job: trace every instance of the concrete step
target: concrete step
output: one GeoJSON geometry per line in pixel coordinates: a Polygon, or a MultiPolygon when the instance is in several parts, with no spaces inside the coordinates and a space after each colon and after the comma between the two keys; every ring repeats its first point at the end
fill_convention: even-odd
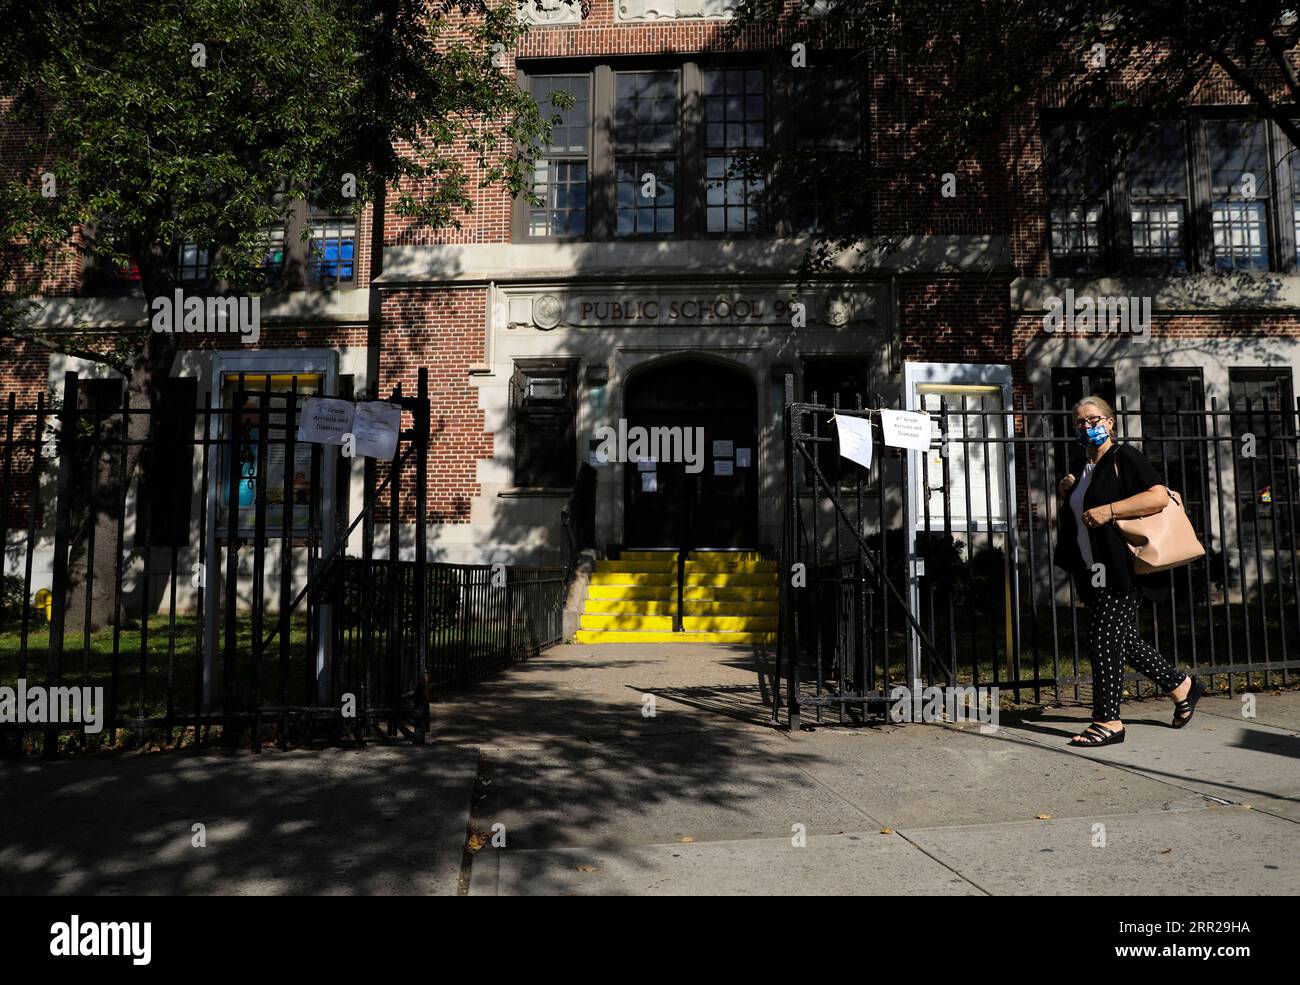
{"type": "Polygon", "coordinates": [[[770,583],[766,585],[754,585],[727,587],[707,585],[703,586],[698,585],[685,587],[682,592],[684,600],[731,602],[760,601],[774,601],[778,599],[779,589],[776,584],[770,583]]]}
{"type": "Polygon", "coordinates": [[[598,614],[583,613],[580,617],[580,629],[585,630],[630,631],[673,631],[673,616],[598,614]]]}
{"type": "Polygon", "coordinates": [[[779,606],[779,600],[762,600],[748,599],[741,601],[719,601],[688,599],[684,601],[684,615],[691,616],[777,615],[779,606]]]}
{"type": "Polygon", "coordinates": [[[777,625],[777,616],[746,615],[744,616],[684,616],[682,622],[684,631],[749,632],[775,632],[777,625]]]}
{"type": "Polygon", "coordinates": [[[590,584],[595,585],[603,585],[607,586],[618,585],[641,586],[658,585],[669,586],[675,584],[677,574],[673,571],[598,571],[592,574],[590,584]]]}
{"type": "Polygon", "coordinates": [[[639,600],[671,601],[676,599],[676,587],[672,585],[625,585],[591,584],[588,588],[588,599],[632,601],[639,600]]]}
{"type": "Polygon", "coordinates": [[[775,586],[777,582],[775,573],[712,572],[694,573],[687,572],[685,576],[685,584],[689,586],[724,586],[728,587],[739,586],[775,586]]]}
{"type": "Polygon", "coordinates": [[[586,644],[615,643],[713,643],[747,645],[775,645],[776,637],[775,632],[686,632],[678,633],[658,631],[615,631],[579,630],[575,635],[576,642],[586,644]]]}
{"type": "Polygon", "coordinates": [[[585,602],[583,612],[591,614],[632,615],[673,615],[676,608],[675,599],[670,601],[656,600],[619,600],[589,598],[585,602]]]}

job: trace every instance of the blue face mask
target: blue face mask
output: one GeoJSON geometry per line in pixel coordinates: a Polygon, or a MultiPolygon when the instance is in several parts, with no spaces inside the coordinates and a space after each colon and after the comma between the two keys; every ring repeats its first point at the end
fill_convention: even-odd
{"type": "Polygon", "coordinates": [[[1076,440],[1080,445],[1086,447],[1091,446],[1100,447],[1108,440],[1109,434],[1104,424],[1099,422],[1096,426],[1089,427],[1085,429],[1076,430],[1075,434],[1076,440]]]}

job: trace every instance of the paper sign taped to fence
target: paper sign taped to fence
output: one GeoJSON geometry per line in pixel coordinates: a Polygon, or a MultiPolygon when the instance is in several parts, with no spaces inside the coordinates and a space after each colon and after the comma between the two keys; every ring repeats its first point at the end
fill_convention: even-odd
{"type": "Polygon", "coordinates": [[[747,468],[751,466],[751,449],[747,448],[737,448],[735,454],[735,464],[736,468],[747,468]]]}
{"type": "Polygon", "coordinates": [[[924,451],[928,449],[931,443],[931,423],[929,413],[883,409],[880,411],[884,444],[889,446],[907,448],[924,451]]]}
{"type": "Polygon", "coordinates": [[[297,436],[298,441],[338,445],[343,445],[343,435],[353,430],[355,406],[347,400],[332,398],[313,397],[305,400],[302,408],[297,436]]]}
{"type": "Polygon", "coordinates": [[[729,476],[734,474],[733,461],[730,459],[715,459],[713,463],[714,467],[714,474],[720,476],[729,476]]]}
{"type": "Polygon", "coordinates": [[[641,487],[643,492],[657,492],[657,472],[640,472],[641,482],[641,487]]]}
{"type": "Polygon", "coordinates": [[[637,468],[639,472],[652,472],[657,470],[657,460],[653,459],[643,459],[637,461],[637,468]]]}
{"type": "Polygon", "coordinates": [[[729,457],[733,455],[734,442],[731,440],[714,440],[712,443],[712,452],[715,457],[729,457]]]}
{"type": "Polygon", "coordinates": [[[841,456],[869,469],[871,465],[873,448],[873,438],[870,419],[851,417],[836,414],[835,419],[841,456]]]}
{"type": "Polygon", "coordinates": [[[355,440],[355,457],[369,457],[381,460],[392,460],[396,454],[401,422],[401,407],[397,404],[379,401],[357,403],[352,429],[355,440]]]}

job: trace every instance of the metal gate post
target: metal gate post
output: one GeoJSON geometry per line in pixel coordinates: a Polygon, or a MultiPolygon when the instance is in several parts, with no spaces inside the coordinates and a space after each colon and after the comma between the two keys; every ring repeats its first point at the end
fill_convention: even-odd
{"type": "Polygon", "coordinates": [[[417,406],[414,414],[416,457],[415,603],[414,614],[414,630],[416,638],[415,698],[417,705],[414,742],[423,744],[429,728],[427,601],[427,533],[426,529],[427,505],[427,459],[430,412],[428,396],[428,369],[420,366],[417,381],[417,406]]]}
{"type": "MultiPolygon", "coordinates": [[[[60,686],[67,602],[67,588],[69,561],[71,490],[76,459],[71,442],[75,439],[78,398],[78,378],[76,372],[66,372],[63,405],[60,414],[60,458],[57,488],[55,539],[52,567],[52,603],[46,673],[46,688],[54,688],[60,686]]],[[[46,758],[54,758],[58,753],[58,727],[53,725],[45,729],[42,754],[46,758]]]]}

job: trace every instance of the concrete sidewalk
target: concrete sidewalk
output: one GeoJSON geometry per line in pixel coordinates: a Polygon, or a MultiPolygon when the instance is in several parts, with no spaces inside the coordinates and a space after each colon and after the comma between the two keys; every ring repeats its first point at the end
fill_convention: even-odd
{"type": "Polygon", "coordinates": [[[1238,701],[1205,699],[1192,725],[1180,731],[1165,727],[1172,711],[1168,701],[1133,702],[1124,709],[1132,730],[1126,744],[1094,752],[1069,748],[1065,741],[1089,719],[1084,709],[1048,709],[986,736],[975,727],[922,725],[828,728],[788,736],[767,726],[764,656],[741,648],[612,645],[557,648],[435,711],[441,736],[481,747],[484,766],[472,824],[485,833],[503,824],[506,848],[486,847],[473,858],[471,894],[820,894],[833,893],[978,894],[1282,894],[1300,886],[1300,694],[1258,695],[1258,718],[1242,721],[1238,701]],[[642,715],[647,695],[654,695],[655,717],[642,715]]]}
{"type": "Polygon", "coordinates": [[[1258,717],[1243,720],[1240,701],[1207,697],[1188,729],[1172,730],[1167,700],[1126,704],[1129,739],[1122,745],[1089,752],[1065,744],[1089,718],[1085,709],[1044,709],[983,735],[976,726],[920,725],[823,728],[791,735],[770,726],[767,657],[748,648],[678,645],[559,646],[435,707],[430,745],[262,754],[168,753],[54,762],[0,761],[0,893],[185,894],[231,893],[469,894],[1284,894],[1300,888],[1300,692],[1257,695],[1258,717]],[[466,832],[472,828],[485,842],[464,870],[466,832]],[[205,824],[207,846],[192,846],[194,823],[205,824]]]}
{"type": "Polygon", "coordinates": [[[391,894],[452,894],[456,893],[478,753],[463,747],[418,748],[406,746],[368,749],[220,754],[165,753],[59,761],[0,762],[0,893],[29,895],[391,894]],[[203,824],[207,846],[196,848],[193,825],[203,824]]]}

